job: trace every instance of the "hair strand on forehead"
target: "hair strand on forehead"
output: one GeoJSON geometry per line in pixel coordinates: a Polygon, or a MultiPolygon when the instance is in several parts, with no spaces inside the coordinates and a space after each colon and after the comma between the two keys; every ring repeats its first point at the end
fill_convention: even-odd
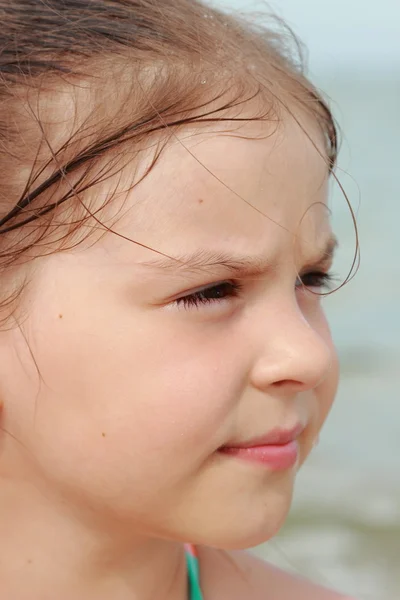
{"type": "MultiPolygon", "coordinates": [[[[91,209],[90,201],[101,182],[114,180],[128,165],[137,164],[151,148],[153,157],[134,185],[149,173],[171,137],[183,128],[225,122],[227,128],[242,121],[259,120],[278,123],[284,114],[302,111],[314,119],[324,137],[328,169],[334,171],[338,146],[337,129],[328,106],[318,91],[305,77],[300,42],[278,18],[270,16],[266,24],[257,25],[248,18],[233,16],[195,0],[53,0],[0,0],[2,22],[0,62],[0,122],[2,173],[0,184],[0,280],[3,272],[46,253],[60,250],[79,241],[94,230],[112,230],[101,219],[102,212],[114,197],[111,193],[100,208],[91,209]],[[252,102],[261,108],[254,116],[243,116],[243,106],[252,102]]],[[[1,285],[0,307],[6,305],[5,286],[1,285]]]]}

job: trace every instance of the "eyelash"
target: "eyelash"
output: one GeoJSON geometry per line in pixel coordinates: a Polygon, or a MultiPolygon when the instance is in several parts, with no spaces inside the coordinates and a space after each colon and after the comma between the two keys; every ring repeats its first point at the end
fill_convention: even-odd
{"type": "MultiPolygon", "coordinates": [[[[179,298],[175,301],[177,305],[188,309],[193,307],[197,308],[202,305],[207,305],[223,301],[229,298],[238,297],[243,288],[242,284],[236,281],[225,281],[202,289],[186,296],[179,298]]],[[[314,271],[305,274],[296,282],[296,287],[315,288],[330,288],[329,284],[336,278],[331,273],[314,271]]]]}
{"type": "Polygon", "coordinates": [[[223,301],[228,298],[232,298],[238,296],[243,287],[240,283],[232,281],[225,281],[205,288],[176,300],[176,304],[184,306],[185,308],[198,307],[201,305],[205,305],[223,301]],[[214,293],[215,297],[209,297],[213,295],[214,293]]]}
{"type": "Polygon", "coordinates": [[[310,288],[316,288],[330,290],[332,282],[335,281],[336,278],[334,274],[329,272],[322,272],[316,271],[314,272],[305,273],[303,276],[299,277],[299,281],[297,287],[303,286],[307,289],[310,288]]]}

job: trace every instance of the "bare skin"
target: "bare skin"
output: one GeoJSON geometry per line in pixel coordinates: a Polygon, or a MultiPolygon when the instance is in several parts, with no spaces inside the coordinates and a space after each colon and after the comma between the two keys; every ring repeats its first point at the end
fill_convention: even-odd
{"type": "Polygon", "coordinates": [[[246,552],[236,551],[224,554],[219,551],[207,548],[201,548],[199,552],[201,570],[204,575],[203,580],[204,596],[206,600],[220,600],[227,597],[233,600],[354,600],[349,597],[330,590],[299,577],[287,573],[257,558],[246,552]]]}
{"type": "MultiPolygon", "coordinates": [[[[186,576],[182,542],[200,544],[204,599],[331,600],[341,597],[278,571],[246,555],[232,555],[246,573],[245,579],[210,546],[229,550],[252,547],[272,537],[279,530],[289,511],[296,472],[308,455],[334,400],[338,378],[337,359],[319,296],[299,285],[299,277],[329,270],[332,238],[326,206],[328,174],[325,161],[297,125],[289,121],[274,134],[255,140],[208,132],[185,139],[190,150],[207,168],[202,167],[180,144],[171,145],[145,180],[127,195],[120,220],[113,226],[124,238],[108,234],[93,243],[37,260],[22,307],[21,325],[0,332],[0,393],[3,403],[0,443],[0,597],[27,600],[152,600],[161,594],[164,600],[186,600],[186,576]],[[295,467],[277,472],[222,455],[220,447],[267,433],[274,428],[289,428],[300,422],[304,428],[299,438],[299,459],[295,467]],[[215,300],[195,306],[181,300],[223,282],[215,300]],[[146,245],[175,258],[191,255],[197,264],[185,269],[147,249],[146,245]],[[233,280],[238,280],[240,290],[232,294],[233,280]],[[42,375],[40,382],[31,352],[42,375]]],[[[305,120],[305,126],[324,154],[318,131],[305,120]]],[[[255,124],[249,124],[242,134],[253,136],[255,124]]],[[[268,125],[259,125],[260,134],[271,134],[268,125]]]]}

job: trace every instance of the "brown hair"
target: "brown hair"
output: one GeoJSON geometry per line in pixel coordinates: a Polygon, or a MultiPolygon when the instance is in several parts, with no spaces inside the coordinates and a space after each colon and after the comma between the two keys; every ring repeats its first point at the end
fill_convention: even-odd
{"type": "MultiPolygon", "coordinates": [[[[281,113],[295,106],[313,116],[326,140],[326,158],[331,170],[335,164],[337,149],[337,132],[331,112],[318,92],[306,78],[299,45],[288,29],[275,19],[265,26],[227,15],[196,0],[31,0],[0,0],[0,137],[1,141],[0,214],[0,305],[12,307],[22,287],[14,268],[36,257],[76,243],[77,235],[90,230],[85,224],[101,225],[99,208],[92,210],[90,200],[97,185],[119,173],[145,150],[152,146],[152,160],[142,177],[148,173],[165,145],[165,140],[181,127],[218,121],[241,121],[241,105],[250,99],[262,98],[263,109],[253,118],[278,121],[281,113]]],[[[110,202],[111,194],[102,207],[110,202]]]]}

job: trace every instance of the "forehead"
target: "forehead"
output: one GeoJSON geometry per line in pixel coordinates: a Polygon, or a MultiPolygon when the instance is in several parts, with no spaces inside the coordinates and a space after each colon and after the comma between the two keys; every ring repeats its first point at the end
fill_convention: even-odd
{"type": "MultiPolygon", "coordinates": [[[[148,176],[130,192],[126,200],[124,216],[116,229],[124,235],[170,256],[196,251],[200,247],[216,246],[215,250],[225,252],[233,243],[237,251],[271,252],[272,246],[293,243],[293,234],[298,234],[300,243],[322,245],[329,234],[329,222],[327,206],[328,173],[321,134],[309,123],[304,124],[307,134],[292,120],[288,118],[277,126],[253,121],[227,133],[226,128],[182,133],[172,140],[148,176]]],[[[146,254],[146,250],[135,248],[135,253],[146,254]]]]}

